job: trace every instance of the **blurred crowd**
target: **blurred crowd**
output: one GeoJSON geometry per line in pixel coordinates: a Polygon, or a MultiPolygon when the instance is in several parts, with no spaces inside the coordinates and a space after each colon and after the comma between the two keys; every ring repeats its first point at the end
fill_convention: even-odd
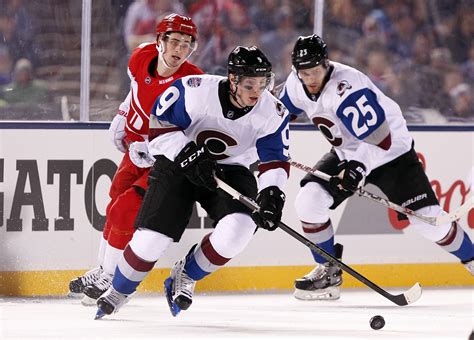
{"type": "MultiPolygon", "coordinates": [[[[324,5],[322,34],[329,47],[329,59],[351,65],[367,73],[377,86],[400,104],[408,121],[412,123],[474,122],[474,0],[327,0],[324,5]]],[[[116,97],[124,96],[127,90],[126,63],[132,50],[141,43],[155,40],[155,25],[166,13],[175,12],[191,16],[199,31],[199,46],[191,60],[208,73],[225,74],[228,53],[237,45],[257,45],[269,56],[274,66],[277,84],[282,82],[291,70],[290,54],[297,36],[314,33],[314,0],[103,0],[108,5],[116,29],[122,34],[121,50],[115,51],[120,57],[114,66],[120,69],[123,83],[122,92],[116,97]]],[[[50,93],[46,82],[35,78],[36,67],[46,66],[36,52],[49,46],[37,46],[34,35],[41,31],[44,20],[34,20],[33,1],[11,0],[0,0],[0,108],[15,105],[20,101],[39,102],[52,101],[55,94],[50,93]]]]}

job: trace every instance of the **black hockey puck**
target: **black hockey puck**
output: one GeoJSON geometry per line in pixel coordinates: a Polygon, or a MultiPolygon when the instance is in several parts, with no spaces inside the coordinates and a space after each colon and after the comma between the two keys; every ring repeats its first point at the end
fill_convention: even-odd
{"type": "Polygon", "coordinates": [[[384,318],[380,315],[375,315],[377,316],[373,316],[370,320],[370,325],[372,329],[377,330],[378,330],[384,327],[385,323],[385,322],[384,318]]]}

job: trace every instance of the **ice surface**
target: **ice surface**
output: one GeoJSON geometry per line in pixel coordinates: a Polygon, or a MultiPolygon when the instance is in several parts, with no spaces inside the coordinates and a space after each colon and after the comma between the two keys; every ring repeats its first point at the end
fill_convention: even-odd
{"type": "MultiPolygon", "coordinates": [[[[291,292],[277,293],[254,293],[195,295],[193,305],[177,317],[171,317],[165,297],[161,295],[137,295],[117,313],[100,320],[93,320],[96,308],[82,306],[79,299],[61,298],[0,298],[0,339],[101,339],[105,338],[124,339],[226,339],[230,338],[275,339],[296,339],[300,338],[327,339],[467,339],[473,328],[473,289],[448,289],[425,289],[420,300],[410,306],[398,307],[371,290],[343,290],[339,301],[298,301],[292,297],[291,292]],[[369,325],[370,318],[378,313],[385,318],[386,324],[382,330],[372,330],[369,325]]],[[[392,293],[400,293],[398,289],[388,289],[392,293]]]]}

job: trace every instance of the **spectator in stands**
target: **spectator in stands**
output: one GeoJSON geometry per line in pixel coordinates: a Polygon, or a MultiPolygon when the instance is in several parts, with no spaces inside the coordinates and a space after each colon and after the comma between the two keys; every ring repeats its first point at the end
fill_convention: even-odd
{"type": "Polygon", "coordinates": [[[33,68],[31,62],[27,59],[19,59],[15,65],[13,75],[13,82],[5,86],[2,90],[2,98],[10,105],[22,104],[31,105],[35,105],[41,103],[46,103],[50,101],[50,98],[46,83],[40,80],[34,79],[33,68]]]}
{"type": "Polygon", "coordinates": [[[179,0],[137,0],[128,7],[124,21],[124,39],[129,52],[133,51],[137,46],[144,42],[154,41],[156,38],[155,28],[157,23],[163,16],[173,12],[178,13],[186,13],[183,6],[179,0]]]}
{"type": "Polygon", "coordinates": [[[35,39],[35,34],[34,21],[26,7],[23,0],[6,0],[4,8],[6,13],[14,20],[14,38],[20,49],[18,57],[28,58],[36,66],[36,57],[35,50],[37,46],[35,39]]]}
{"type": "Polygon", "coordinates": [[[390,66],[389,61],[389,57],[387,53],[383,50],[373,50],[368,53],[367,57],[367,61],[366,74],[371,80],[382,92],[386,93],[388,89],[388,85],[386,82],[386,76],[389,71],[390,66]]]}
{"type": "Polygon", "coordinates": [[[0,12],[0,46],[4,46],[9,49],[11,57],[14,63],[21,58],[26,58],[31,59],[35,57],[35,45],[32,36],[25,37],[24,34],[26,34],[28,26],[23,27],[19,27],[18,22],[23,23],[26,13],[18,8],[14,7],[9,8],[10,2],[15,2],[12,0],[8,0],[4,8],[2,5],[0,12]],[[19,13],[23,13],[21,17],[19,13]],[[20,12],[16,12],[17,9],[20,12]]]}
{"type": "Polygon", "coordinates": [[[13,64],[10,52],[7,46],[0,45],[0,86],[2,86],[10,83],[12,79],[12,66],[13,64]]]}
{"type": "Polygon", "coordinates": [[[366,15],[366,11],[362,3],[354,0],[336,0],[327,2],[328,9],[325,11],[324,26],[324,35],[330,37],[334,45],[331,49],[339,49],[346,55],[352,55],[354,43],[363,37],[362,23],[366,15]]]}
{"type": "Polygon", "coordinates": [[[266,32],[274,30],[277,28],[279,23],[276,17],[280,6],[282,1],[274,0],[262,0],[260,1],[256,1],[255,4],[249,7],[249,13],[250,19],[255,25],[257,29],[261,32],[266,32]]]}
{"type": "Polygon", "coordinates": [[[471,43],[471,44],[470,48],[468,52],[468,58],[462,65],[462,73],[463,73],[465,77],[467,82],[472,86],[474,86],[474,39],[471,43]]]}
{"type": "Polygon", "coordinates": [[[459,8],[458,15],[456,22],[457,25],[453,33],[454,41],[451,51],[453,56],[453,60],[458,63],[461,63],[468,59],[468,51],[470,47],[474,40],[474,3],[471,1],[467,2],[466,0],[459,8]]]}
{"type": "Polygon", "coordinates": [[[473,90],[471,86],[465,83],[461,83],[453,88],[450,92],[450,97],[452,105],[450,112],[446,114],[448,121],[453,122],[474,122],[474,97],[473,90]]]}
{"type": "Polygon", "coordinates": [[[403,59],[412,57],[413,48],[414,44],[413,39],[417,29],[416,24],[414,20],[408,11],[404,11],[394,20],[394,34],[388,42],[389,49],[398,56],[403,59]]]}
{"type": "Polygon", "coordinates": [[[277,16],[276,16],[278,24],[276,30],[266,32],[262,34],[260,41],[260,45],[265,53],[272,56],[273,69],[275,70],[277,84],[286,80],[285,75],[288,74],[282,72],[287,68],[288,62],[287,56],[291,54],[292,48],[296,39],[302,34],[308,34],[313,31],[305,31],[297,30],[295,25],[296,21],[291,7],[290,5],[280,8],[277,16]],[[286,49],[286,54],[282,53],[284,48],[286,49]]]}

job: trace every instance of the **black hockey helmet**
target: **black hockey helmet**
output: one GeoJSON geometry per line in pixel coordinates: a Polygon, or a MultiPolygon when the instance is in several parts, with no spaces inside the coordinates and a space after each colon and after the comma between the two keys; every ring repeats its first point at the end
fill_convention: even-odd
{"type": "Polygon", "coordinates": [[[291,57],[293,66],[296,70],[305,69],[311,68],[325,63],[328,57],[327,47],[326,43],[322,39],[322,38],[315,34],[307,36],[300,36],[297,40],[293,49],[291,57]]]}
{"type": "Polygon", "coordinates": [[[237,46],[230,54],[228,58],[228,73],[238,76],[257,77],[272,77],[272,65],[268,59],[260,49],[255,46],[246,47],[242,46],[237,46]]]}

